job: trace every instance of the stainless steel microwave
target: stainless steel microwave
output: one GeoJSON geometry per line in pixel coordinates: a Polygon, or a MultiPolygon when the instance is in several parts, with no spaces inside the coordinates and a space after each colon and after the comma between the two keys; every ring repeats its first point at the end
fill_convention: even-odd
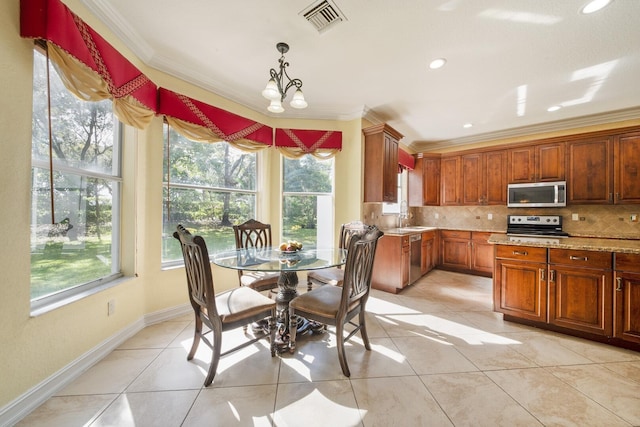
{"type": "Polygon", "coordinates": [[[566,206],[566,181],[557,181],[555,182],[545,182],[518,184],[508,184],[508,198],[507,207],[562,207],[566,206]]]}

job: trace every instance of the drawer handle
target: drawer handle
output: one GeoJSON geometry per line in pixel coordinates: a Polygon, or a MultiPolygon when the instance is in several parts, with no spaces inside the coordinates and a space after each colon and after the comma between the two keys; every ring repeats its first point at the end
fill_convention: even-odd
{"type": "Polygon", "coordinates": [[[546,280],[545,278],[546,274],[546,270],[541,268],[540,270],[539,268],[540,281],[544,281],[546,280]]]}
{"type": "Polygon", "coordinates": [[[556,278],[556,275],[555,270],[550,270],[550,274],[549,281],[551,282],[555,282],[556,278]]]}
{"type": "Polygon", "coordinates": [[[515,251],[514,249],[513,254],[514,255],[520,255],[527,256],[528,254],[528,252],[526,251],[515,251]]]}
{"type": "Polygon", "coordinates": [[[570,260],[577,260],[584,261],[588,261],[588,257],[584,256],[586,257],[570,256],[570,260]]]}
{"type": "Polygon", "coordinates": [[[617,283],[616,291],[621,291],[623,290],[622,279],[621,277],[617,277],[616,279],[617,283]]]}

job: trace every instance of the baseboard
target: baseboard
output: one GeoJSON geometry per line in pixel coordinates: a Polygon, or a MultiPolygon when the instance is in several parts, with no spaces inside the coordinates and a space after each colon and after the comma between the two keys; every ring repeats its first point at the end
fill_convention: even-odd
{"type": "Polygon", "coordinates": [[[47,400],[72,382],[88,369],[100,361],[127,340],[136,334],[147,326],[189,313],[192,309],[188,303],[182,305],[148,314],[118,332],[70,363],[11,402],[0,409],[0,426],[11,426],[18,422],[47,400]]]}

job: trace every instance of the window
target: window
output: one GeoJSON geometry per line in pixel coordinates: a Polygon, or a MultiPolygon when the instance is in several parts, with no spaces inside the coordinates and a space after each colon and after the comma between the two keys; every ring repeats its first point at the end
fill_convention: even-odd
{"type": "Polygon", "coordinates": [[[163,214],[163,230],[162,261],[169,264],[182,262],[182,255],[180,247],[172,236],[179,223],[189,229],[194,229],[205,238],[210,253],[222,250],[235,248],[235,241],[232,227],[256,216],[256,154],[240,151],[226,142],[208,143],[189,141],[165,123],[164,159],[163,214]]]}
{"type": "Polygon", "coordinates": [[[334,159],[320,160],[308,154],[297,159],[284,158],[283,167],[283,192],[282,237],[284,241],[295,240],[300,242],[306,247],[328,247],[333,245],[334,230],[333,223],[333,217],[334,203],[333,199],[334,159]]]}
{"type": "Polygon", "coordinates": [[[81,101],[66,90],[53,66],[49,65],[50,90],[47,86],[47,59],[37,48],[34,55],[33,117],[32,128],[31,291],[32,307],[37,308],[86,290],[120,275],[119,221],[121,176],[120,169],[120,126],[112,111],[111,101],[89,102],[81,101]],[[49,139],[49,119],[48,94],[51,100],[51,146],[49,139]]]}

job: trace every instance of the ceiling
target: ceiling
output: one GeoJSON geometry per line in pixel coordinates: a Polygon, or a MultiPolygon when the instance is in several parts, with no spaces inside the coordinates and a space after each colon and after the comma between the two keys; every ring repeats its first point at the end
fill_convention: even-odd
{"type": "Polygon", "coordinates": [[[468,144],[487,140],[612,121],[640,118],[640,0],[615,0],[605,9],[587,16],[579,12],[588,0],[328,0],[343,16],[321,32],[302,15],[315,3],[310,0],[182,0],[82,0],[89,10],[121,39],[145,64],[268,115],[295,118],[346,120],[364,117],[375,122],[386,122],[405,136],[401,142],[419,152],[468,144]],[[283,104],[285,112],[279,115],[267,112],[268,101],[261,96],[271,68],[276,68],[280,54],[275,47],[279,41],[291,45],[286,57],[290,77],[301,79],[308,108],[299,111],[288,106],[293,90],[283,104]],[[431,59],[446,57],[446,66],[436,70],[428,69],[431,59]],[[546,110],[555,105],[563,107],[553,113],[546,110]]]}

